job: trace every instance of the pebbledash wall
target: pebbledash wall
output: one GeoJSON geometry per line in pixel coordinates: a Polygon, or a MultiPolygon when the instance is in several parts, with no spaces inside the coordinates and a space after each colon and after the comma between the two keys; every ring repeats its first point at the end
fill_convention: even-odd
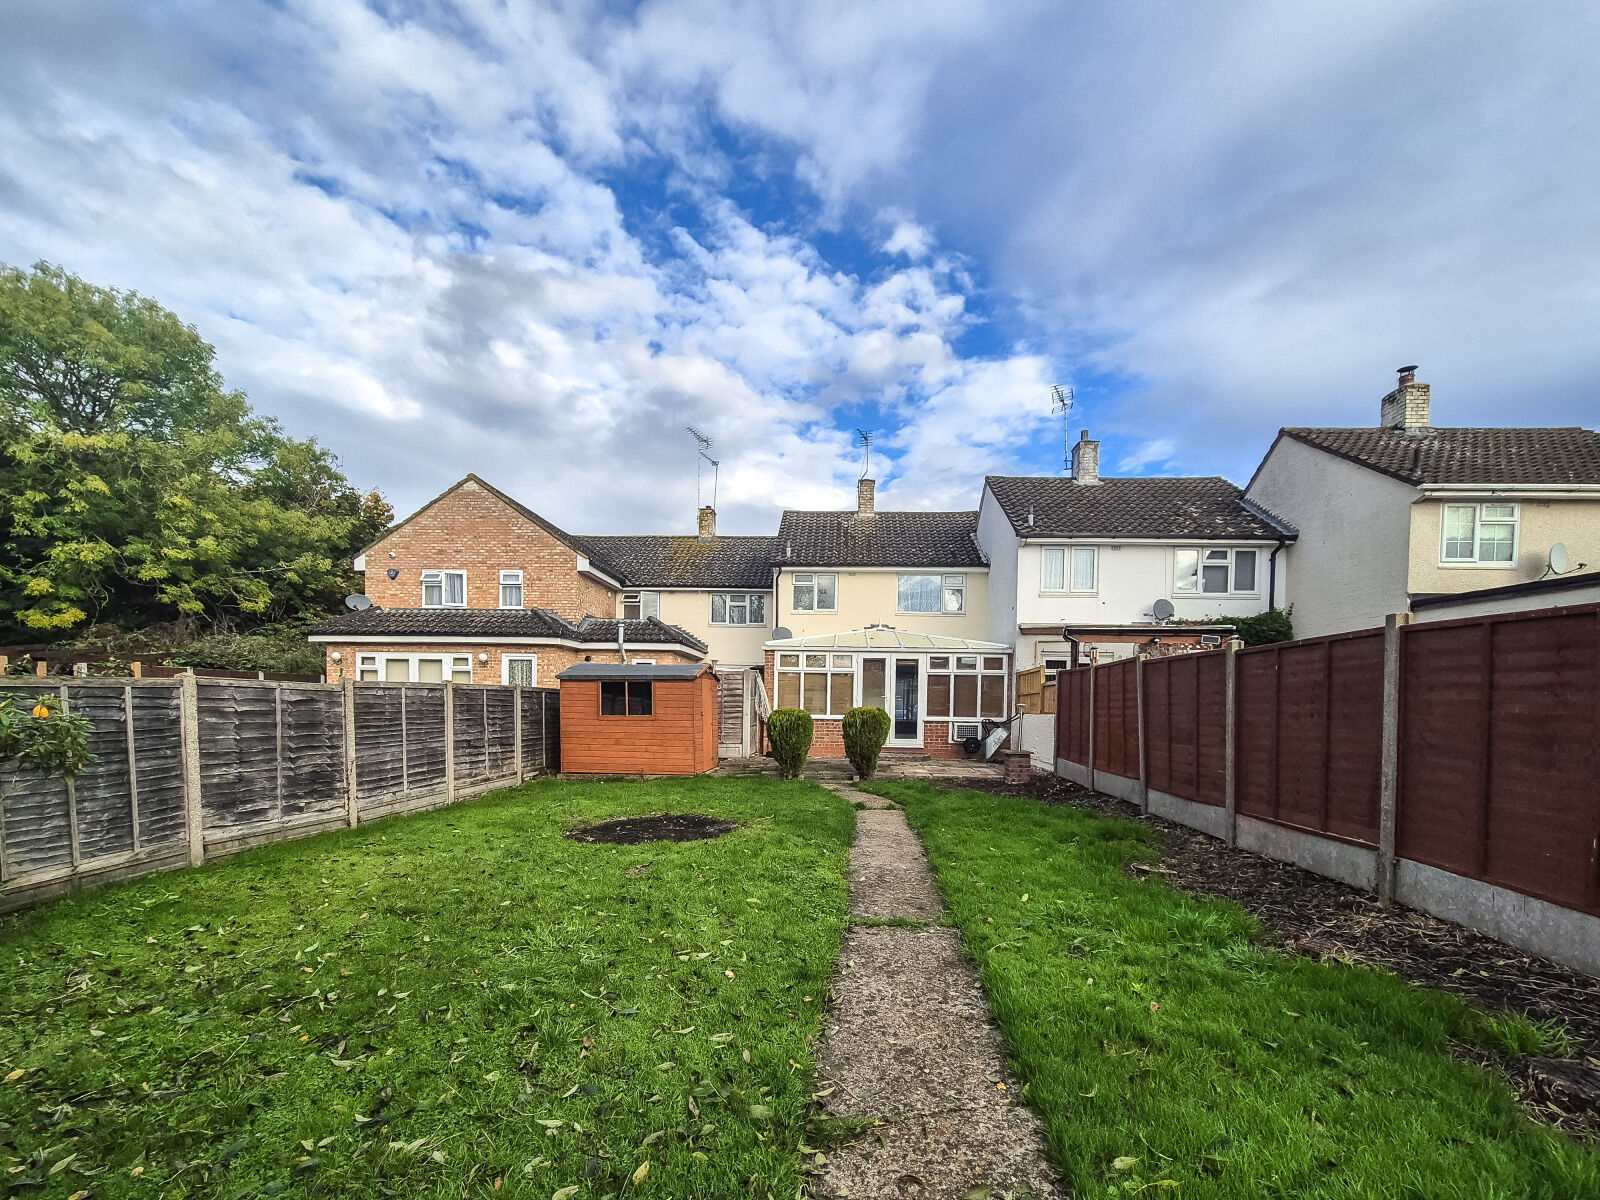
{"type": "Polygon", "coordinates": [[[78,888],[202,862],[254,846],[369,822],[383,816],[430,809],[559,768],[559,696],[544,689],[441,684],[347,683],[341,685],[215,680],[187,676],[165,679],[96,680],[55,685],[5,682],[3,692],[29,697],[51,690],[90,721],[93,764],[71,781],[10,769],[0,772],[0,912],[24,907],[78,888]]]}
{"type": "Polygon", "coordinates": [[[1260,647],[1115,663],[1059,675],[1057,773],[1252,851],[1299,865],[1600,976],[1600,685],[1600,603],[1419,624],[1401,613],[1383,628],[1260,647]]]}

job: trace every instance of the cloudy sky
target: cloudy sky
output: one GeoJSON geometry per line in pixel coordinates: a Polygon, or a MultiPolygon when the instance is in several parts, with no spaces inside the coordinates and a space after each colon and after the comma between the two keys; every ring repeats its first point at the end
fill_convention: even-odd
{"type": "Polygon", "coordinates": [[[1087,423],[1114,473],[1224,474],[1243,482],[1281,424],[1370,424],[1399,364],[1422,363],[1438,424],[1597,423],[1600,407],[1600,7],[1589,3],[1068,4],[887,0],[550,4],[408,0],[9,0],[0,39],[0,262],[52,261],[93,281],[155,296],[215,344],[223,374],[294,432],[325,441],[357,484],[382,488],[403,512],[471,469],[576,531],[690,531],[695,494],[690,422],[715,437],[724,532],[767,532],[781,506],[845,506],[860,468],[852,430],[876,429],[875,472],[889,507],[975,506],[983,473],[1059,470],[1062,428],[1048,413],[1051,383],[1076,388],[1073,433],[1087,423]]]}

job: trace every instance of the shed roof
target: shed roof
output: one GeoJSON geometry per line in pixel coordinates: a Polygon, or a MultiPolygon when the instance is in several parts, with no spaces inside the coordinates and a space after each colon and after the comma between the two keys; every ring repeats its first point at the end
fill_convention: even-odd
{"type": "Polygon", "coordinates": [[[558,673],[557,679],[563,681],[673,681],[693,680],[711,669],[708,664],[631,664],[577,663],[558,673]]]}

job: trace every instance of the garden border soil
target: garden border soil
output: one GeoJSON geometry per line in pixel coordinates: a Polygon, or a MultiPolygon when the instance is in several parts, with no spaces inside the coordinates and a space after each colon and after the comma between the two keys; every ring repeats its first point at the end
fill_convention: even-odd
{"type": "Polygon", "coordinates": [[[568,839],[581,842],[632,845],[661,841],[682,842],[718,838],[738,827],[734,822],[694,813],[667,813],[615,819],[569,830],[565,835],[568,839]]]}
{"type": "Polygon", "coordinates": [[[1161,862],[1129,864],[1130,875],[1161,877],[1179,891],[1231,899],[1260,919],[1272,943],[1289,952],[1323,960],[1341,960],[1389,969],[1413,983],[1457,993],[1483,1009],[1516,1012],[1536,1022],[1554,1022],[1565,1029],[1573,1044],[1571,1058],[1499,1058],[1463,1047],[1463,1057],[1494,1065],[1506,1076],[1533,1117],[1577,1136],[1600,1137],[1600,981],[1466,928],[1399,905],[1382,906],[1373,895],[1291,865],[1223,844],[1217,839],[1153,815],[1141,814],[1133,804],[1056,777],[1038,775],[1026,785],[981,785],[983,790],[1053,805],[1069,805],[1137,821],[1160,831],[1161,862]]]}

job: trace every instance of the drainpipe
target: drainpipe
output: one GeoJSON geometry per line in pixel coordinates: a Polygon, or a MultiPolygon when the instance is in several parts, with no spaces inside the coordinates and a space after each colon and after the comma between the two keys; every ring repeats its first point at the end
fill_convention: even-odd
{"type": "Polygon", "coordinates": [[[1276,607],[1275,599],[1276,581],[1276,562],[1278,555],[1286,544],[1286,539],[1279,537],[1276,545],[1269,555],[1269,610],[1276,607]]]}
{"type": "Polygon", "coordinates": [[[1072,668],[1075,669],[1079,666],[1080,641],[1064,628],[1063,633],[1064,639],[1072,644],[1072,668]]]}
{"type": "Polygon", "coordinates": [[[618,643],[619,655],[624,666],[629,662],[626,646],[625,630],[626,619],[619,619],[618,628],[618,643]]]}

